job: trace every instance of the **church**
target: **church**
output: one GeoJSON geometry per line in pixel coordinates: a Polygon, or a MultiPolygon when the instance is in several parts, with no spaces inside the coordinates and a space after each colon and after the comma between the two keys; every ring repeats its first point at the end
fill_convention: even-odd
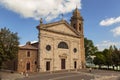
{"type": "Polygon", "coordinates": [[[38,33],[38,42],[34,43],[27,42],[26,45],[20,47],[18,54],[18,62],[17,71],[20,72],[25,72],[23,71],[32,72],[38,72],[55,71],[68,70],[81,69],[85,68],[85,55],[84,40],[83,21],[84,21],[82,17],[77,7],[73,12],[73,14],[70,20],[70,23],[63,19],[59,21],[45,24],[43,22],[41,18],[40,23],[37,27],[38,33]]]}

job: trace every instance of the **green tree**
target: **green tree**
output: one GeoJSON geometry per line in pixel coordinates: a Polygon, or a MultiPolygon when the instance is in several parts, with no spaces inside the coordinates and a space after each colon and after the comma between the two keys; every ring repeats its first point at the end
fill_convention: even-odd
{"type": "Polygon", "coordinates": [[[14,33],[9,30],[10,29],[5,28],[1,28],[0,31],[0,67],[4,61],[12,60],[16,58],[18,52],[19,38],[17,35],[17,33],[14,33]]]}
{"type": "Polygon", "coordinates": [[[94,54],[94,53],[98,51],[97,47],[95,46],[94,45],[92,41],[93,40],[89,40],[86,38],[84,38],[84,42],[85,50],[85,54],[86,58],[89,56],[94,54]]]}
{"type": "Polygon", "coordinates": [[[105,64],[105,57],[103,52],[102,51],[100,52],[101,51],[97,52],[96,51],[95,56],[96,56],[93,61],[95,65],[99,65],[99,68],[101,68],[101,66],[105,64]]]}
{"type": "Polygon", "coordinates": [[[103,52],[105,63],[103,64],[108,66],[108,70],[109,68],[109,66],[112,65],[112,54],[113,50],[111,45],[109,49],[104,49],[103,52]]]}
{"type": "Polygon", "coordinates": [[[120,56],[119,58],[120,54],[120,51],[116,48],[118,47],[114,46],[114,50],[112,54],[112,58],[113,64],[114,65],[118,68],[120,61],[120,56]]]}

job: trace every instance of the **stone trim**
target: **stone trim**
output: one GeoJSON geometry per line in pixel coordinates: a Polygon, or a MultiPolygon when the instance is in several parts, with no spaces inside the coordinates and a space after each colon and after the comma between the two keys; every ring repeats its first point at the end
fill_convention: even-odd
{"type": "Polygon", "coordinates": [[[63,53],[65,54],[59,55],[60,58],[65,58],[66,59],[67,58],[67,54],[63,53]]]}
{"type": "Polygon", "coordinates": [[[75,60],[75,61],[79,59],[77,58],[72,59],[75,60]]]}
{"type": "Polygon", "coordinates": [[[44,58],[44,60],[52,60],[52,58],[44,58]]]}

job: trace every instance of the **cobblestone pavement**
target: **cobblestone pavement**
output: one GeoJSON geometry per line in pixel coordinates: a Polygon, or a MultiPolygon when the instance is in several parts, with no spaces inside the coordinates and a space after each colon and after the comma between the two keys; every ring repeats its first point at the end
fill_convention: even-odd
{"type": "Polygon", "coordinates": [[[33,73],[28,75],[28,77],[26,77],[23,75],[16,73],[10,73],[0,72],[0,76],[2,79],[3,80],[120,80],[120,72],[111,71],[99,70],[92,70],[92,72],[90,72],[87,70],[81,70],[79,71],[75,71],[67,72],[69,71],[63,72],[49,73],[33,73]]]}

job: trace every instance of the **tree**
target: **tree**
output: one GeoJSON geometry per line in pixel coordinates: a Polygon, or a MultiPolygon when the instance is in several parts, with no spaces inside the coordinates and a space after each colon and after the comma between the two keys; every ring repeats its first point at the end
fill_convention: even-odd
{"type": "Polygon", "coordinates": [[[118,47],[114,46],[114,50],[112,54],[112,58],[113,64],[114,65],[118,68],[120,61],[120,51],[116,48],[118,47]]]}
{"type": "Polygon", "coordinates": [[[104,52],[99,52],[101,51],[97,52],[96,51],[95,56],[96,56],[93,61],[95,65],[99,65],[99,69],[100,68],[102,67],[100,66],[105,64],[105,57],[103,53],[104,52]]]}
{"type": "Polygon", "coordinates": [[[112,55],[113,49],[111,45],[109,49],[105,49],[103,50],[103,54],[105,59],[103,60],[105,60],[105,64],[103,65],[107,65],[109,70],[109,66],[112,65],[112,55]]]}
{"type": "Polygon", "coordinates": [[[84,42],[85,50],[85,54],[86,58],[90,55],[92,55],[99,50],[96,48],[98,47],[94,46],[94,45],[92,41],[93,40],[89,40],[86,38],[84,38],[84,42]]]}
{"type": "Polygon", "coordinates": [[[16,58],[18,51],[19,40],[18,42],[19,38],[19,36],[18,38],[17,33],[14,33],[9,30],[10,29],[5,28],[1,28],[0,31],[0,67],[4,61],[12,60],[16,58]]]}

